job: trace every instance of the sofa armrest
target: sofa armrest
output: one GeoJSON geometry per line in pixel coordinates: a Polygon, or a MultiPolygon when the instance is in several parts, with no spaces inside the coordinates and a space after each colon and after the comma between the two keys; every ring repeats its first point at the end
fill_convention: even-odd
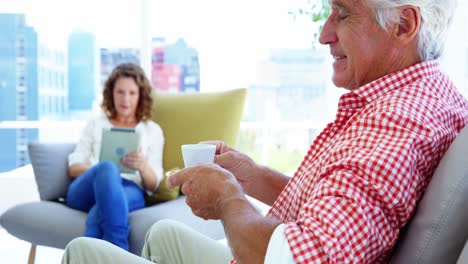
{"type": "Polygon", "coordinates": [[[67,176],[68,158],[68,154],[74,150],[76,144],[68,143],[56,144],[50,143],[49,144],[43,143],[30,143],[28,146],[28,150],[30,159],[34,174],[35,179],[38,189],[39,195],[41,200],[55,200],[66,196],[67,189],[71,179],[67,176]]]}

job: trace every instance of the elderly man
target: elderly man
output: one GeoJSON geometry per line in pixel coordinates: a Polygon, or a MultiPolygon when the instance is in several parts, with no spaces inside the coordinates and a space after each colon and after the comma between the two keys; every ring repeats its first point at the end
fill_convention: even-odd
{"type": "Polygon", "coordinates": [[[219,142],[214,142],[217,146],[217,154],[214,165],[202,165],[184,169],[168,179],[168,186],[181,186],[193,213],[206,219],[222,219],[229,247],[207,238],[175,222],[163,221],[156,223],[148,233],[143,254],[146,260],[121,251],[104,242],[81,239],[74,240],[66,250],[63,263],[84,262],[135,263],[149,260],[159,263],[262,263],[366,263],[385,261],[397,239],[401,228],[411,217],[439,161],[456,135],[468,122],[468,103],[457,91],[452,83],[440,70],[436,60],[441,55],[446,34],[454,9],[454,1],[450,0],[331,0],[332,11],[321,32],[320,42],[329,46],[333,59],[333,83],[350,91],[340,98],[336,120],[329,124],[315,140],[298,169],[292,178],[257,164],[247,156],[219,142]],[[267,216],[262,216],[245,197],[245,193],[272,206],[267,216]]]}

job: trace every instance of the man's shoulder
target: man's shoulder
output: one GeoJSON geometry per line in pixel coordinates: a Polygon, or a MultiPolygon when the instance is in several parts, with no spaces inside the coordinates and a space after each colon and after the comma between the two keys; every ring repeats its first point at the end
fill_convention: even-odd
{"type": "Polygon", "coordinates": [[[451,80],[444,74],[441,73],[435,76],[419,78],[395,88],[379,97],[376,101],[387,104],[404,106],[407,105],[417,106],[419,104],[424,104],[427,106],[433,104],[442,104],[442,106],[454,101],[465,102],[467,101],[459,92],[451,80]]]}
{"type": "Polygon", "coordinates": [[[402,120],[406,119],[411,120],[410,124],[418,123],[420,125],[436,126],[448,118],[452,120],[465,120],[468,116],[468,101],[457,89],[453,83],[444,75],[442,74],[429,78],[421,78],[385,93],[374,101],[368,108],[372,113],[386,116],[392,120],[397,119],[402,120]]]}

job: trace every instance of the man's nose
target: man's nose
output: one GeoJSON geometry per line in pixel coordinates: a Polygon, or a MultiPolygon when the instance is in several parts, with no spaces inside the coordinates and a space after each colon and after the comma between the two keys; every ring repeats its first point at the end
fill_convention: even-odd
{"type": "Polygon", "coordinates": [[[337,41],[336,29],[334,24],[330,16],[325,22],[320,33],[319,40],[319,42],[323,45],[327,45],[333,43],[337,41]]]}

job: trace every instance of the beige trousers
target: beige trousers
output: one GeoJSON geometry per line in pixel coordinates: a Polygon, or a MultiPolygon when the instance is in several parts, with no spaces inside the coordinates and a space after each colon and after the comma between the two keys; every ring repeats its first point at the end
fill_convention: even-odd
{"type": "Polygon", "coordinates": [[[62,260],[62,264],[94,263],[113,264],[125,264],[129,263],[148,264],[154,263],[163,264],[220,264],[218,263],[227,264],[232,257],[231,253],[228,247],[217,241],[203,235],[178,222],[170,220],[161,220],[154,224],[147,233],[144,246],[142,253],[142,257],[139,257],[103,240],[82,237],[72,240],[67,246],[62,260]]]}

